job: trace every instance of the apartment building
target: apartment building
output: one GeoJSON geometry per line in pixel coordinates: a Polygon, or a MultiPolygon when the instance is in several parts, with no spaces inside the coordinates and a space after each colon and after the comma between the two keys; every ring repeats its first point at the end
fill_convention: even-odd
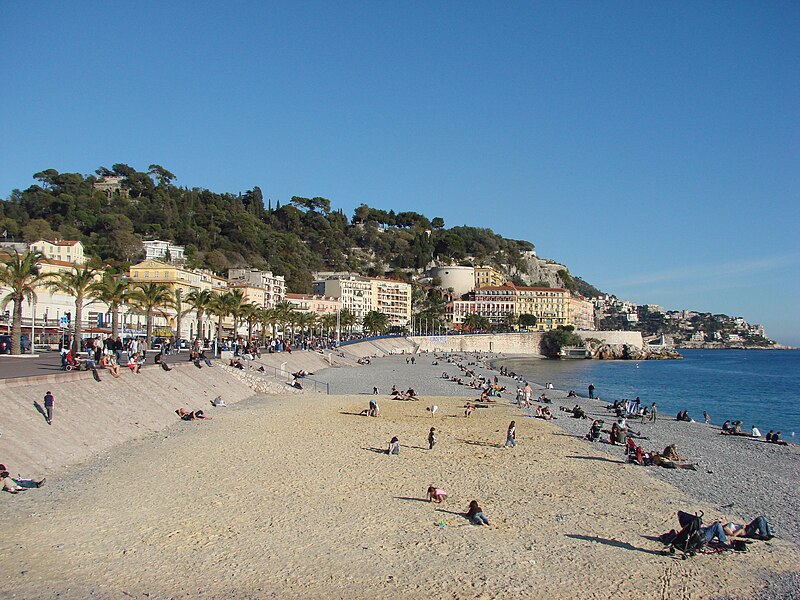
{"type": "Polygon", "coordinates": [[[323,280],[313,281],[313,291],[315,295],[332,296],[340,299],[342,309],[347,309],[359,319],[363,319],[366,314],[373,309],[373,302],[372,295],[373,285],[370,279],[354,275],[333,276],[323,280]]]}
{"type": "Polygon", "coordinates": [[[295,310],[303,312],[309,312],[317,315],[336,314],[341,309],[342,304],[339,298],[332,297],[321,295],[309,295],[286,293],[286,301],[292,304],[295,310]]]}
{"type": "Polygon", "coordinates": [[[490,266],[480,266],[478,267],[474,267],[474,286],[476,290],[481,288],[502,286],[505,282],[505,278],[503,274],[496,269],[490,266]]]}
{"type": "Polygon", "coordinates": [[[516,313],[519,315],[524,314],[530,314],[536,317],[537,329],[544,331],[571,324],[570,319],[570,293],[567,289],[559,288],[516,287],[517,297],[516,313]]]}
{"type": "Polygon", "coordinates": [[[230,281],[242,282],[246,282],[253,286],[262,288],[264,291],[264,306],[269,307],[273,307],[282,302],[286,299],[286,285],[284,276],[275,275],[270,271],[265,271],[247,268],[249,269],[229,269],[228,276],[230,281]]]}
{"type": "Polygon", "coordinates": [[[572,294],[569,299],[569,312],[568,323],[572,325],[579,330],[592,330],[596,329],[595,322],[594,304],[586,298],[572,294]]]}
{"type": "Polygon", "coordinates": [[[491,325],[499,325],[507,323],[509,318],[515,314],[516,298],[517,289],[512,285],[505,285],[503,286],[497,286],[485,287],[475,290],[475,297],[476,313],[488,319],[491,325]]]}
{"type": "Polygon", "coordinates": [[[402,281],[379,278],[369,278],[371,285],[372,309],[388,316],[391,326],[403,327],[409,324],[411,319],[411,285],[402,281]]]}

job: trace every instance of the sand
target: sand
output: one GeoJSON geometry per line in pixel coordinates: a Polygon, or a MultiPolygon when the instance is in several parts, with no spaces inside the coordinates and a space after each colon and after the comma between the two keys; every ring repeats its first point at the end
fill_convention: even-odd
{"type": "MultiPolygon", "coordinates": [[[[463,398],[438,397],[436,418],[425,411],[426,402],[391,401],[380,395],[381,418],[358,417],[371,395],[326,396],[309,394],[290,397],[257,397],[223,409],[210,409],[211,422],[178,422],[164,431],[125,443],[102,459],[48,476],[48,486],[15,496],[3,494],[1,559],[4,596],[24,598],[380,598],[391,596],[401,598],[671,598],[756,597],[767,582],[800,571],[798,548],[783,538],[752,544],[750,552],[698,556],[687,560],[662,555],[655,535],[675,526],[674,511],[689,507],[719,514],[714,505],[696,500],[642,468],[625,465],[614,451],[580,442],[551,423],[525,418],[518,409],[501,404],[463,418],[463,398]],[[490,527],[471,526],[461,515],[471,499],[478,499],[492,523],[490,527]],[[445,488],[451,496],[441,508],[422,500],[430,483],[445,488]],[[514,450],[501,448],[510,419],[517,419],[519,444],[514,450]],[[394,434],[401,438],[401,455],[391,457],[381,452],[394,434]],[[439,442],[432,452],[425,440],[430,426],[439,428],[439,442]]],[[[351,369],[351,377],[362,378],[379,371],[351,369]]]]}

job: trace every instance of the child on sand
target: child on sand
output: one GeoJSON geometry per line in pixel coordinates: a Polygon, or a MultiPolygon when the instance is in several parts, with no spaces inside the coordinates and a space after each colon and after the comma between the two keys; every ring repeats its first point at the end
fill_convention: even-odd
{"type": "Polygon", "coordinates": [[[515,421],[511,421],[507,433],[507,438],[505,444],[505,448],[512,447],[516,447],[516,430],[515,421]]]}
{"type": "Polygon", "coordinates": [[[391,440],[387,450],[387,454],[392,455],[399,455],[400,450],[399,439],[395,435],[391,440]]]}
{"type": "Polygon", "coordinates": [[[474,410],[474,405],[467,403],[465,406],[465,414],[464,412],[465,417],[470,417],[470,416],[474,410]]]}
{"type": "Polygon", "coordinates": [[[489,525],[488,519],[475,499],[470,504],[466,513],[467,518],[475,525],[489,525]]]}
{"type": "Polygon", "coordinates": [[[447,498],[447,493],[445,490],[431,486],[427,489],[427,498],[429,502],[436,503],[443,503],[447,498]]]}
{"type": "Polygon", "coordinates": [[[428,437],[429,449],[431,450],[433,449],[435,445],[437,440],[435,432],[435,427],[431,427],[429,433],[428,437]]]}

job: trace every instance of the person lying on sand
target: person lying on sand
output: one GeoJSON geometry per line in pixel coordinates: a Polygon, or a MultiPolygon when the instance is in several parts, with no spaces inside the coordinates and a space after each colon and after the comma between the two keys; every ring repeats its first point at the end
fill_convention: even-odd
{"type": "Polygon", "coordinates": [[[466,517],[475,525],[490,525],[489,521],[482,509],[478,504],[476,500],[472,500],[466,512],[466,517]]]}
{"type": "Polygon", "coordinates": [[[730,522],[723,525],[723,531],[730,537],[745,537],[768,541],[775,537],[772,532],[769,524],[764,516],[759,516],[752,521],[747,525],[730,522]]]}
{"type": "Polygon", "coordinates": [[[541,418],[548,421],[554,418],[551,413],[549,407],[545,406],[546,407],[537,406],[536,413],[536,418],[541,418]]]}
{"type": "Polygon", "coordinates": [[[446,500],[448,495],[446,491],[442,489],[438,488],[434,486],[429,486],[427,493],[427,501],[434,503],[442,503],[446,500]]]}
{"type": "Polygon", "coordinates": [[[0,483],[2,486],[2,490],[12,494],[16,494],[27,489],[38,488],[42,487],[47,480],[44,478],[38,481],[30,479],[11,478],[9,472],[4,465],[0,464],[0,483]]]}
{"type": "Polygon", "coordinates": [[[192,411],[188,411],[183,408],[180,408],[175,411],[178,416],[183,420],[187,421],[198,420],[209,420],[213,418],[205,416],[203,410],[192,411]]]}

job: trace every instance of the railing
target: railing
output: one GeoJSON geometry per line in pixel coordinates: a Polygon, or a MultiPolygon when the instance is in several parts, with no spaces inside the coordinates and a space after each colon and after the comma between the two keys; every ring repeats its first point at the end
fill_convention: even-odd
{"type": "MultiPolygon", "coordinates": [[[[331,384],[307,377],[298,379],[303,387],[304,391],[310,389],[309,382],[313,385],[313,392],[322,394],[323,390],[326,395],[330,395],[330,385],[331,384]]],[[[279,378],[285,382],[286,380],[291,374],[288,370],[267,365],[259,365],[264,368],[264,371],[255,371],[269,377],[279,378]]]]}

